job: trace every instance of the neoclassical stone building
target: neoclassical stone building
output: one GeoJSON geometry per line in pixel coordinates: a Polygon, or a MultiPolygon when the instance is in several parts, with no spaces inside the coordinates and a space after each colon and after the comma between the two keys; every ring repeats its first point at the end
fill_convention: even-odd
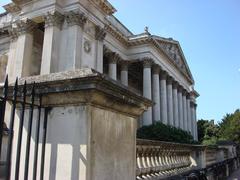
{"type": "Polygon", "coordinates": [[[17,77],[22,77],[47,74],[89,67],[121,83],[130,89],[153,101],[153,106],[147,110],[139,121],[139,126],[152,124],[159,121],[191,132],[191,133],[197,141],[196,110],[196,99],[199,95],[194,89],[194,80],[188,66],[179,42],[170,38],[165,38],[150,34],[147,29],[141,34],[136,35],[132,33],[120,22],[113,15],[116,9],[106,0],[13,0],[13,2],[4,6],[6,12],[0,15],[0,82],[3,82],[7,73],[11,82],[17,77]]]}

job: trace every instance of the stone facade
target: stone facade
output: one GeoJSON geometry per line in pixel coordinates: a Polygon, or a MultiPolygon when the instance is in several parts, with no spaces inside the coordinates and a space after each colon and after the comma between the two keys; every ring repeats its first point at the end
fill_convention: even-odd
{"type": "Polygon", "coordinates": [[[108,1],[100,0],[56,0],[48,1],[40,0],[36,1],[28,0],[19,0],[4,6],[6,13],[0,15],[0,81],[2,81],[7,73],[11,82],[17,77],[26,77],[36,75],[42,75],[71,70],[75,70],[86,67],[94,69],[127,86],[141,95],[153,101],[154,105],[147,110],[139,122],[139,126],[151,124],[158,121],[181,128],[190,132],[197,141],[196,110],[196,99],[199,95],[194,89],[194,81],[181,48],[179,42],[170,38],[165,38],[149,34],[147,27],[142,34],[134,35],[123,25],[115,18],[113,14],[116,10],[108,1]]]}

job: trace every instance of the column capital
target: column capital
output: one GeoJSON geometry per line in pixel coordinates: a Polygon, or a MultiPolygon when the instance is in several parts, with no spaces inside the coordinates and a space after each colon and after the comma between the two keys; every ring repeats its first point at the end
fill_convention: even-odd
{"type": "Polygon", "coordinates": [[[95,26],[95,39],[101,41],[103,41],[105,39],[106,35],[106,29],[104,28],[99,27],[101,26],[95,26]]]}
{"type": "Polygon", "coordinates": [[[147,57],[142,59],[144,69],[145,68],[151,68],[153,64],[153,60],[150,58],[147,57]]]}
{"type": "Polygon", "coordinates": [[[7,30],[9,31],[8,32],[10,36],[11,40],[11,41],[15,41],[18,37],[17,28],[11,28],[7,30]]]}
{"type": "Polygon", "coordinates": [[[125,60],[121,60],[120,62],[121,70],[124,71],[128,71],[128,67],[130,62],[125,60]]]}
{"type": "Polygon", "coordinates": [[[173,87],[174,89],[178,89],[179,85],[179,83],[177,81],[173,80],[173,87]]]}
{"type": "Polygon", "coordinates": [[[173,78],[170,76],[168,76],[167,79],[167,84],[173,84],[173,78]]]}
{"type": "Polygon", "coordinates": [[[160,72],[160,79],[163,80],[167,80],[168,74],[166,71],[162,70],[160,72]]]}
{"type": "Polygon", "coordinates": [[[183,97],[184,96],[187,96],[187,92],[183,87],[182,92],[183,97]]]}
{"type": "Polygon", "coordinates": [[[60,13],[56,11],[52,13],[48,12],[47,15],[44,16],[45,24],[45,28],[54,26],[61,27],[62,24],[64,20],[64,16],[60,13]]]}
{"type": "Polygon", "coordinates": [[[31,20],[29,19],[25,19],[27,20],[20,20],[16,21],[16,27],[17,25],[16,32],[17,30],[17,35],[23,35],[21,34],[31,33],[37,28],[37,24],[31,20]]]}
{"type": "Polygon", "coordinates": [[[68,26],[72,26],[77,25],[83,28],[85,23],[86,23],[87,19],[85,15],[83,14],[85,13],[73,12],[75,11],[71,11],[69,12],[65,15],[68,26]]]}
{"type": "Polygon", "coordinates": [[[116,64],[121,60],[121,59],[120,55],[114,52],[110,52],[109,54],[108,52],[109,62],[109,63],[116,64]]]}
{"type": "Polygon", "coordinates": [[[160,73],[160,69],[159,65],[155,64],[153,66],[153,74],[159,74],[160,73]]]}
{"type": "Polygon", "coordinates": [[[195,103],[191,101],[190,100],[190,104],[191,108],[194,108],[195,107],[195,103]]]}

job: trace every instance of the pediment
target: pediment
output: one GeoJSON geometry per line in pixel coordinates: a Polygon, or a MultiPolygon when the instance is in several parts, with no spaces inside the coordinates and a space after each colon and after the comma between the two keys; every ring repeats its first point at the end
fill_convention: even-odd
{"type": "Polygon", "coordinates": [[[173,40],[157,39],[155,39],[161,48],[169,57],[172,62],[186,75],[192,80],[193,80],[193,78],[186,60],[184,56],[183,52],[178,42],[173,40]]]}

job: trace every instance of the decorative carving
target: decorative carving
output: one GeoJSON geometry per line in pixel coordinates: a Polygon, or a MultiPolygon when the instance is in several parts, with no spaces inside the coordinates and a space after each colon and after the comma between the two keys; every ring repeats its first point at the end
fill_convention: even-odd
{"type": "Polygon", "coordinates": [[[160,69],[159,65],[155,64],[153,66],[153,74],[159,74],[160,73],[160,69]]]}
{"type": "Polygon", "coordinates": [[[9,29],[8,30],[8,31],[12,41],[16,40],[18,37],[17,28],[11,28],[9,29]]]}
{"type": "Polygon", "coordinates": [[[167,84],[172,84],[173,82],[173,78],[170,76],[168,76],[167,79],[167,84]]]}
{"type": "Polygon", "coordinates": [[[3,6],[6,11],[10,13],[15,13],[20,11],[21,9],[19,6],[14,3],[10,3],[8,4],[4,6],[3,6]]]}
{"type": "Polygon", "coordinates": [[[100,7],[101,10],[108,15],[112,15],[115,11],[116,13],[116,10],[108,1],[104,0],[89,0],[92,2],[99,7],[100,7]]]}
{"type": "Polygon", "coordinates": [[[53,26],[56,26],[60,28],[64,20],[64,17],[61,13],[57,12],[52,13],[48,12],[46,16],[44,16],[45,24],[45,28],[53,26]]]}
{"type": "Polygon", "coordinates": [[[178,82],[174,80],[173,83],[173,88],[176,89],[178,88],[179,84],[178,82]]]}
{"type": "Polygon", "coordinates": [[[99,27],[101,26],[96,26],[95,29],[95,36],[96,40],[103,41],[106,35],[106,29],[104,28],[99,27]]]}
{"type": "Polygon", "coordinates": [[[68,24],[68,26],[72,26],[77,25],[83,28],[87,20],[86,16],[82,13],[71,11],[70,12],[66,14],[66,20],[68,24]]]}
{"type": "Polygon", "coordinates": [[[20,35],[27,33],[31,33],[37,28],[37,24],[31,20],[29,19],[25,19],[27,20],[20,20],[16,21],[16,27],[17,25],[16,31],[17,29],[17,34],[20,35]]]}
{"type": "Polygon", "coordinates": [[[119,62],[121,59],[120,55],[114,52],[111,52],[107,54],[107,55],[109,59],[109,63],[115,64],[119,62]]]}
{"type": "Polygon", "coordinates": [[[128,71],[128,67],[130,62],[125,60],[123,60],[119,63],[121,63],[121,71],[128,71]]]}
{"type": "Polygon", "coordinates": [[[144,69],[145,68],[151,68],[151,67],[153,64],[153,60],[150,58],[147,57],[142,59],[144,69]]]}
{"type": "Polygon", "coordinates": [[[160,72],[160,77],[161,81],[162,79],[166,80],[168,75],[169,74],[165,71],[163,70],[161,71],[160,72]]]}
{"type": "Polygon", "coordinates": [[[90,41],[86,40],[85,39],[84,46],[84,50],[86,53],[90,53],[92,48],[91,49],[91,45],[90,41]]]}

